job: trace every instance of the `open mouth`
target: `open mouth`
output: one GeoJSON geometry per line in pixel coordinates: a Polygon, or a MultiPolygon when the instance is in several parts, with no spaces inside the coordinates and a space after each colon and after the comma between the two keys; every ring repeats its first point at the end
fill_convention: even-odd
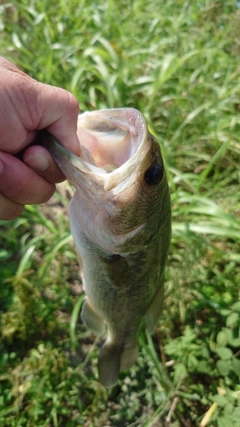
{"type": "MultiPolygon", "coordinates": [[[[123,165],[135,154],[139,147],[142,139],[139,137],[139,133],[137,127],[131,120],[131,116],[119,112],[119,116],[112,113],[118,110],[101,110],[88,113],[80,114],[78,122],[78,135],[81,145],[84,147],[81,154],[82,159],[104,170],[109,173],[123,165]]],[[[132,117],[136,110],[128,109],[127,110],[133,111],[132,117]]]]}
{"type": "Polygon", "coordinates": [[[137,169],[149,148],[149,144],[146,144],[148,131],[145,120],[141,114],[137,110],[129,108],[122,109],[102,110],[84,113],[79,116],[78,123],[78,134],[82,148],[80,158],[60,144],[57,139],[44,130],[42,133],[43,143],[47,148],[64,174],[78,191],[82,193],[84,198],[89,198],[89,194],[93,195],[93,186],[95,196],[102,191],[114,191],[116,194],[131,186],[135,181],[135,173],[137,169]]]}

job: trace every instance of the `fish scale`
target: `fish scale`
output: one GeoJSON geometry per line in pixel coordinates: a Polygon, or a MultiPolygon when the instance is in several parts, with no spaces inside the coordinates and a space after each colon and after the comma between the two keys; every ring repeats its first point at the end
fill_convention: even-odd
{"type": "Polygon", "coordinates": [[[107,338],[100,352],[98,362],[99,380],[104,387],[111,387],[117,383],[119,372],[132,366],[136,361],[138,350],[138,334],[141,320],[145,315],[145,323],[150,334],[154,331],[162,311],[164,288],[164,270],[167,259],[171,233],[171,206],[167,178],[159,145],[153,136],[149,133],[145,119],[139,111],[128,108],[87,112],[79,116],[78,125],[78,134],[81,145],[81,156],[78,157],[64,147],[52,136],[45,132],[43,136],[44,143],[65,175],[76,189],[69,206],[69,215],[71,231],[81,263],[83,286],[86,296],[81,313],[81,317],[86,326],[97,335],[102,335],[107,328],[107,338]]]}

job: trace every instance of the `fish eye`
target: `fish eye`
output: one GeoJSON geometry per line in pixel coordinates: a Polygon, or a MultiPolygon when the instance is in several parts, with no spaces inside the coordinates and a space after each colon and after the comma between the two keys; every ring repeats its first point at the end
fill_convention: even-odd
{"type": "Polygon", "coordinates": [[[145,173],[144,177],[146,184],[150,186],[154,186],[160,183],[162,180],[164,173],[163,165],[157,164],[153,164],[155,165],[150,166],[145,173]]]}

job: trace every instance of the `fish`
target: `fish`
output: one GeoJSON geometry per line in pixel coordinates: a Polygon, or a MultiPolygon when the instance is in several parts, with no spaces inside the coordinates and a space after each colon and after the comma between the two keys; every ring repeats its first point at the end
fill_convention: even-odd
{"type": "Polygon", "coordinates": [[[159,144],[149,130],[144,116],[135,108],[117,108],[85,112],[79,115],[77,132],[81,146],[81,153],[79,157],[61,145],[56,138],[44,131],[44,144],[65,176],[74,187],[75,191],[68,208],[70,227],[78,254],[85,297],[81,312],[81,320],[97,337],[107,333],[107,338],[100,351],[98,359],[98,373],[100,383],[106,388],[114,386],[118,381],[120,371],[130,368],[136,361],[138,354],[138,336],[143,317],[145,320],[145,326],[150,334],[154,332],[163,308],[164,288],[164,271],[168,255],[171,236],[171,207],[170,194],[167,177],[159,144]]]}

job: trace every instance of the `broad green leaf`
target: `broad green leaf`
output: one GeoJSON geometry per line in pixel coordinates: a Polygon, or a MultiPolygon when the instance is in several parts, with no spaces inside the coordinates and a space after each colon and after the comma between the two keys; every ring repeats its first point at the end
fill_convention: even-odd
{"type": "MultiPolygon", "coordinates": [[[[238,402],[238,407],[234,408],[231,418],[232,420],[237,422],[238,423],[239,423],[240,417],[240,408],[239,404],[240,402],[238,402]]],[[[237,425],[235,426],[237,427],[237,425]]]]}
{"type": "Polygon", "coordinates": [[[232,310],[240,313],[240,301],[239,301],[235,303],[231,306],[231,308],[232,310]]]}
{"type": "Polygon", "coordinates": [[[226,347],[217,347],[216,346],[215,351],[221,359],[230,359],[232,357],[232,353],[231,349],[230,349],[226,347]]]}
{"type": "Polygon", "coordinates": [[[228,401],[227,397],[217,394],[218,395],[214,395],[211,399],[215,402],[220,406],[224,407],[228,402],[228,401]]]}
{"type": "Polygon", "coordinates": [[[218,360],[216,363],[217,368],[220,374],[220,375],[224,376],[224,377],[228,375],[231,369],[231,365],[228,360],[218,360]]]}
{"type": "Polygon", "coordinates": [[[216,342],[217,340],[217,345],[221,347],[224,347],[227,343],[228,342],[226,334],[225,335],[224,331],[220,331],[217,335],[216,342]]]}
{"type": "Polygon", "coordinates": [[[229,328],[223,327],[222,330],[225,334],[227,338],[229,345],[233,337],[233,331],[229,328]]]}
{"type": "Polygon", "coordinates": [[[229,345],[236,348],[240,348],[240,337],[238,338],[232,338],[232,339],[228,341],[229,345]]]}
{"type": "Polygon", "coordinates": [[[0,261],[2,261],[6,260],[10,258],[12,254],[11,252],[4,249],[0,249],[0,261]]]}
{"type": "Polygon", "coordinates": [[[228,327],[233,325],[237,323],[237,321],[238,323],[240,318],[238,313],[234,312],[232,313],[228,316],[226,320],[226,324],[228,327]]]}
{"type": "Polygon", "coordinates": [[[235,357],[233,357],[232,360],[232,368],[236,375],[240,377],[240,360],[235,357]]]}
{"type": "Polygon", "coordinates": [[[220,417],[222,418],[218,418],[217,421],[217,426],[220,427],[232,427],[232,421],[227,417],[228,418],[224,417],[220,417]]]}

